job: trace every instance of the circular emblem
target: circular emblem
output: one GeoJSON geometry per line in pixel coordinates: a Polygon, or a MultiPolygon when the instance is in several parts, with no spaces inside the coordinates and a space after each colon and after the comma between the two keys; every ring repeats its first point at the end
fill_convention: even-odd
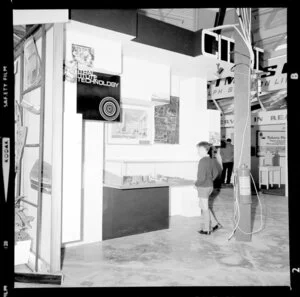
{"type": "Polygon", "coordinates": [[[102,99],[99,105],[99,110],[100,114],[105,120],[109,121],[113,121],[119,116],[120,112],[120,107],[118,102],[115,98],[111,97],[106,97],[102,99]]]}

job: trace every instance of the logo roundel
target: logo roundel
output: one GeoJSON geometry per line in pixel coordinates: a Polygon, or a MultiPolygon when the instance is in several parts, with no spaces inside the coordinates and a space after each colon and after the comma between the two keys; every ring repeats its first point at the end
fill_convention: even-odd
{"type": "Polygon", "coordinates": [[[118,102],[115,98],[111,97],[106,97],[102,99],[99,105],[99,110],[100,114],[105,120],[109,121],[113,121],[119,116],[120,112],[120,107],[118,102]]]}

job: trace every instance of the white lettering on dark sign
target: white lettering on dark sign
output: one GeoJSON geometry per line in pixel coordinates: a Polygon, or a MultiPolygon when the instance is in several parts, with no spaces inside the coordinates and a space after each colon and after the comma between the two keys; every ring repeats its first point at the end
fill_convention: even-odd
{"type": "Polygon", "coordinates": [[[3,138],[2,141],[2,167],[4,184],[5,200],[7,202],[8,193],[8,189],[10,165],[10,139],[8,138],[3,138]]]}
{"type": "Polygon", "coordinates": [[[78,69],[77,74],[77,75],[78,82],[89,84],[95,84],[103,86],[111,87],[116,88],[114,87],[118,87],[119,83],[108,81],[98,80],[96,75],[90,70],[86,70],[78,69]]]}
{"type": "Polygon", "coordinates": [[[5,81],[7,81],[8,77],[8,73],[7,66],[3,66],[3,75],[2,77],[3,81],[2,89],[3,103],[3,107],[6,108],[8,107],[8,87],[7,83],[3,82],[5,81]]]}

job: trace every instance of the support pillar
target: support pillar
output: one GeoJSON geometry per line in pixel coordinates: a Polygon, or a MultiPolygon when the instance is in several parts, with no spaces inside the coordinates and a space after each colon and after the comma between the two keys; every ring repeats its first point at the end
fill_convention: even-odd
{"type": "MultiPolygon", "coordinates": [[[[234,98],[234,137],[235,141],[234,150],[234,168],[235,170],[244,164],[250,169],[251,163],[251,115],[250,92],[250,80],[251,76],[250,63],[250,54],[248,49],[238,32],[235,31],[234,39],[235,39],[235,51],[234,55],[235,59],[235,68],[234,77],[235,81],[234,98]]],[[[239,225],[235,233],[235,237],[237,241],[251,241],[251,234],[244,234],[241,230],[247,233],[251,233],[251,203],[245,204],[239,202],[240,216],[239,225]]],[[[251,9],[248,9],[249,18],[251,18],[251,9]]],[[[238,18],[236,15],[236,22],[238,22],[238,18]]]]}
{"type": "Polygon", "coordinates": [[[53,86],[54,84],[53,92],[52,137],[52,189],[51,212],[51,244],[50,267],[50,273],[56,273],[61,271],[61,247],[62,201],[62,168],[63,160],[62,162],[63,146],[63,44],[64,42],[63,29],[64,24],[54,24],[53,31],[53,51],[54,55],[53,64],[53,86]]]}

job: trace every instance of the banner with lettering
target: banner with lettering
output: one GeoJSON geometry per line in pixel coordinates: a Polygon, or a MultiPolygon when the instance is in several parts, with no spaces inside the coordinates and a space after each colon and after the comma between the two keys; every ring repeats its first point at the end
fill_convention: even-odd
{"type": "MultiPolygon", "coordinates": [[[[263,68],[263,72],[265,72],[261,77],[259,88],[262,93],[270,92],[287,88],[287,62],[286,57],[287,56],[267,61],[267,66],[263,68]]],[[[226,77],[226,78],[213,81],[208,85],[208,99],[216,99],[232,97],[234,96],[234,77],[226,77]]],[[[252,82],[251,90],[256,90],[256,82],[254,79],[252,82]]]]}
{"type": "MultiPolygon", "coordinates": [[[[268,93],[259,97],[261,104],[262,102],[263,108],[255,96],[251,96],[251,109],[252,113],[262,112],[264,107],[264,109],[268,111],[285,110],[287,107],[287,89],[278,90],[273,92],[268,93]]],[[[230,97],[228,98],[224,98],[217,100],[217,104],[225,115],[229,115],[234,113],[234,97],[230,97]]],[[[213,100],[207,100],[207,109],[217,110],[217,106],[213,100]]]]}
{"type": "MultiPolygon", "coordinates": [[[[287,120],[287,110],[277,110],[275,111],[269,111],[263,112],[263,111],[256,114],[252,114],[251,119],[251,125],[269,125],[282,124],[286,124],[287,120]]],[[[234,127],[234,115],[226,115],[222,117],[221,118],[221,127],[223,128],[227,128],[234,127]]]]}

